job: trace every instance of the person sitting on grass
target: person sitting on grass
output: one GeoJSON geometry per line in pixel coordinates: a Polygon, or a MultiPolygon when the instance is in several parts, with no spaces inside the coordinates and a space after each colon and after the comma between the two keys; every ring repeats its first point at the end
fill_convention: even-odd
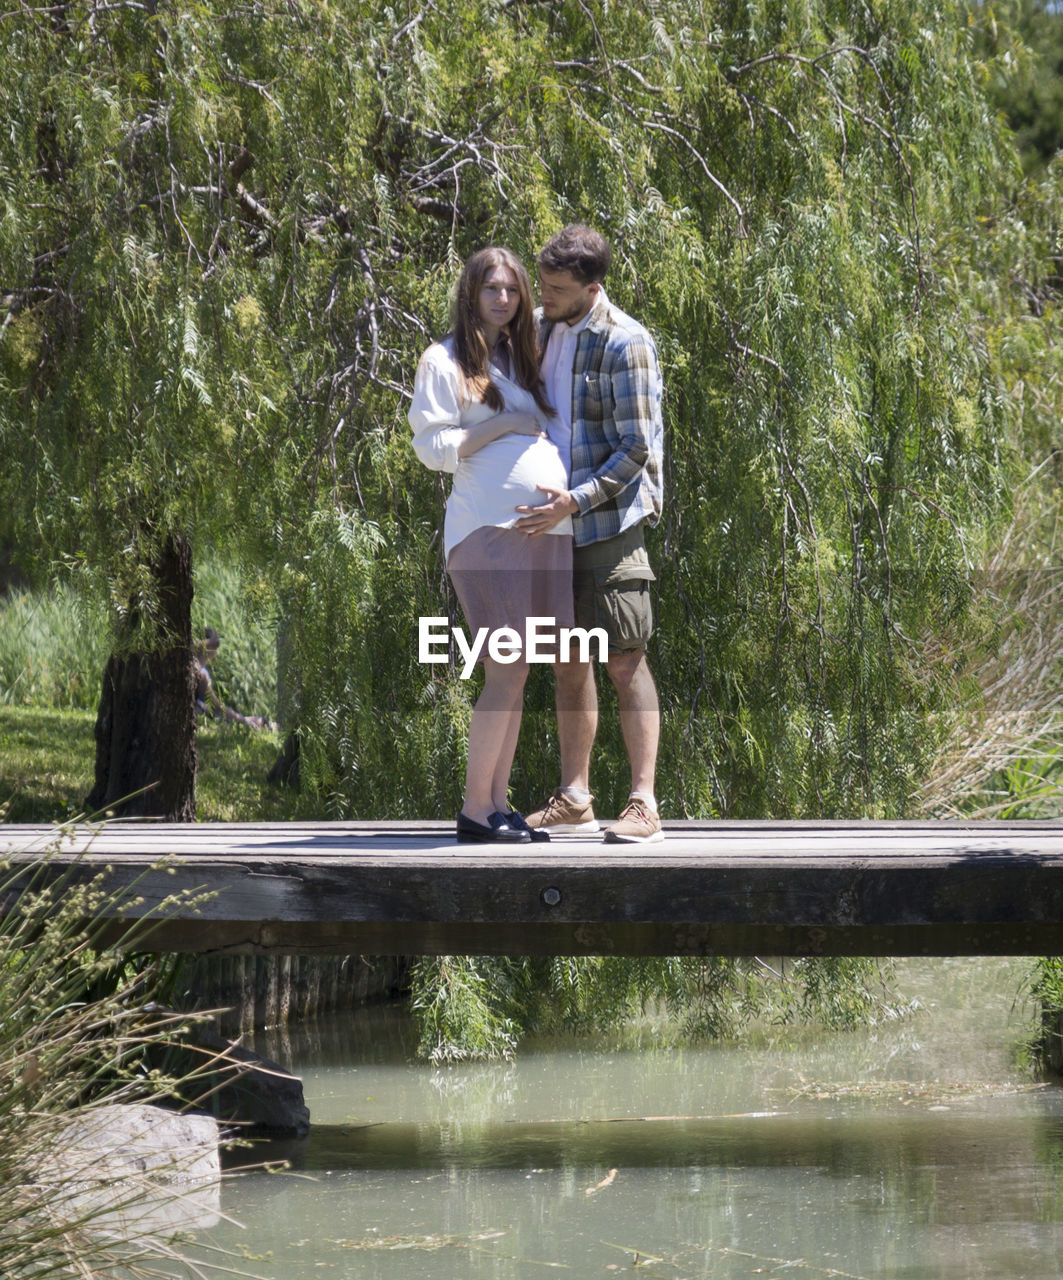
{"type": "Polygon", "coordinates": [[[211,714],[214,719],[243,724],[255,729],[275,728],[273,724],[260,716],[247,716],[222,703],[216,692],[208,664],[217,654],[220,644],[220,636],[214,628],[208,626],[204,630],[204,638],[197,643],[195,651],[196,679],[194,698],[195,710],[199,716],[211,714]]]}

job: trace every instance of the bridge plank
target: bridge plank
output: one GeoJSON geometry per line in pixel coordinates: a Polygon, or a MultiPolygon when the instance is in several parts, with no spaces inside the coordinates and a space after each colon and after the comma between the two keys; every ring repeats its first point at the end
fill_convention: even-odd
{"type": "Polygon", "coordinates": [[[157,917],[175,892],[205,890],[213,895],[194,909],[182,908],[154,926],[149,945],[158,950],[364,954],[934,954],[1063,954],[1063,823],[667,822],[664,844],[615,846],[573,836],[516,848],[457,845],[450,822],[387,822],[178,825],[112,822],[95,831],[9,825],[0,829],[0,855],[28,869],[48,856],[49,875],[71,867],[79,878],[106,869],[108,884],[133,891],[143,902],[126,910],[125,919],[157,917]]]}

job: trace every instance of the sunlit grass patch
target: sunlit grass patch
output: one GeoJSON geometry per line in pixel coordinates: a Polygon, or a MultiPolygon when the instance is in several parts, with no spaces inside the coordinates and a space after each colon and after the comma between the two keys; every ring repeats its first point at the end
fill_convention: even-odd
{"type": "Polygon", "coordinates": [[[0,805],[7,805],[6,819],[12,822],[38,822],[65,821],[82,812],[84,799],[91,787],[95,754],[94,731],[95,713],[79,710],[64,711],[41,708],[0,705],[0,805]]]}
{"type": "Polygon", "coordinates": [[[321,817],[320,811],[297,791],[269,783],[266,778],[280,751],[281,739],[276,732],[255,730],[236,723],[206,722],[197,731],[197,817],[202,821],[279,821],[321,817]]]}
{"type": "MultiPolygon", "coordinates": [[[[94,712],[0,705],[0,805],[7,805],[7,822],[64,822],[84,812],[84,799],[92,785],[95,755],[94,712]]],[[[236,724],[206,722],[198,731],[197,817],[202,821],[276,821],[319,816],[297,792],[270,784],[266,777],[280,750],[279,735],[236,724]]]]}

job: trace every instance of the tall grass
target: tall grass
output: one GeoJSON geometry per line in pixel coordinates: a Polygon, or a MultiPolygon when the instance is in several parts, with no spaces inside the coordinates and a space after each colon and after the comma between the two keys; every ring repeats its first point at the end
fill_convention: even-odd
{"type": "Polygon", "coordinates": [[[50,590],[23,591],[0,598],[0,703],[26,705],[56,709],[93,709],[99,700],[101,676],[108,656],[107,626],[100,610],[73,586],[58,584],[50,590]]]}
{"type": "MultiPolygon", "coordinates": [[[[109,621],[103,603],[70,582],[57,582],[52,588],[16,591],[0,598],[0,704],[57,709],[95,710],[99,699],[101,678],[110,649],[109,621]]],[[[276,700],[275,606],[271,589],[263,579],[215,555],[206,556],[196,570],[192,633],[199,636],[208,624],[221,633],[222,645],[210,669],[221,700],[245,713],[274,717],[276,700]]]]}
{"type": "Polygon", "coordinates": [[[985,627],[984,642],[969,656],[958,683],[966,692],[955,708],[951,731],[918,798],[918,810],[930,816],[980,818],[1055,818],[1063,811],[1063,568],[1060,564],[1058,516],[1053,503],[1046,511],[1020,515],[992,557],[979,583],[985,627]]]}
{"type": "Polygon", "coordinates": [[[134,1169],[116,1181],[111,1169],[105,1198],[85,1194],[93,1170],[63,1155],[72,1120],[91,1120],[101,1106],[162,1101],[196,1091],[194,1079],[170,1080],[151,1068],[148,1049],[171,1043],[186,1019],[161,1011],[155,1000],[161,961],[131,965],[118,945],[104,945],[101,934],[103,911],[116,905],[98,879],[80,884],[54,867],[55,846],[42,851],[27,886],[25,872],[4,864],[0,873],[0,898],[6,909],[0,920],[0,1274],[7,1280],[41,1280],[45,1277],[76,1277],[87,1280],[217,1276],[228,1272],[223,1259],[191,1260],[169,1236],[146,1234],[142,1225],[158,1196],[158,1187],[134,1169]]]}
{"type": "Polygon", "coordinates": [[[202,635],[204,626],[212,626],[221,636],[220,649],[210,668],[221,701],[246,714],[257,714],[272,719],[277,715],[276,602],[271,584],[263,577],[217,556],[206,556],[196,570],[193,609],[193,635],[202,635]]]}

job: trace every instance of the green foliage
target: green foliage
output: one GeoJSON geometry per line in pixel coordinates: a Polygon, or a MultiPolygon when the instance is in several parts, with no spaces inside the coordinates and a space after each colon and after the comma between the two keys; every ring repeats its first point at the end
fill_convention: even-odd
{"type": "Polygon", "coordinates": [[[870,959],[803,959],[776,970],[759,960],[676,957],[646,958],[612,957],[447,957],[419,961],[412,974],[412,1003],[422,1029],[418,1052],[436,1062],[511,1056],[521,1039],[531,1034],[615,1032],[648,1014],[664,1015],[668,1024],[655,1027],[657,1037],[672,1035],[687,1041],[736,1037],[756,1023],[813,1023],[833,1029],[848,1029],[904,1014],[904,1005],[888,990],[889,969],[870,959]]]}
{"type": "Polygon", "coordinates": [[[1060,1070],[1063,1063],[1063,957],[1053,956],[1038,959],[1029,991],[1040,1011],[1041,1021],[1041,1032],[1030,1047],[1034,1056],[1060,1070]]]}
{"type": "Polygon", "coordinates": [[[1039,962],[1039,973],[1037,987],[1037,992],[1046,1008],[1056,1011],[1063,1010],[1063,957],[1043,957],[1039,962]]]}
{"type": "MultiPolygon", "coordinates": [[[[667,814],[767,817],[901,816],[922,804],[926,778],[975,711],[1006,592],[986,602],[984,564],[1011,527],[1016,493],[1032,474],[1054,505],[1059,478],[1059,169],[1025,181],[1000,102],[1021,134],[1027,101],[1050,123],[1058,13],[1033,2],[993,8],[963,0],[609,4],[601,0],[443,0],[413,13],[369,0],[273,0],[237,8],[203,3],[14,9],[0,17],[7,72],[0,86],[0,269],[5,285],[0,335],[0,531],[21,553],[61,558],[94,574],[131,644],[151,630],[156,549],[172,533],[257,566],[276,584],[283,714],[300,731],[308,799],[334,816],[449,816],[458,804],[466,723],[476,688],[416,660],[417,618],[454,610],[438,552],[445,484],[413,459],[404,416],[417,355],[446,326],[447,292],[468,252],[494,239],[531,260],[548,234],[573,217],[600,225],[616,249],[609,294],[656,333],[665,367],[668,507],[650,550],[658,569],[659,636],[651,656],[664,707],[659,794],[667,814]]],[[[502,1045],[528,992],[550,989],[574,1023],[596,1004],[618,1013],[642,997],[604,962],[547,975],[533,965],[487,983],[475,964],[452,966],[446,981],[502,1045]]],[[[550,681],[532,681],[513,789],[519,804],[533,802],[557,781],[550,681]]],[[[618,809],[628,768],[607,693],[591,782],[603,810],[618,809]]],[[[258,710],[266,687],[240,687],[238,672],[263,667],[219,611],[200,606],[235,658],[223,680],[234,702],[258,710]]],[[[724,1028],[743,1013],[756,976],[743,972],[740,991],[699,1006],[703,1026],[724,1028]]],[[[665,990],[722,990],[713,965],[657,968],[665,990]]],[[[43,670],[34,687],[66,706],[87,695],[85,680],[51,693],[43,670]]],[[[811,987],[844,1013],[824,970],[811,987]]],[[[443,1018],[432,1046],[459,1043],[443,1018]]]]}
{"type": "MultiPolygon", "coordinates": [[[[1009,138],[985,96],[1015,63],[1000,14],[955,0],[934,5],[667,1],[648,6],[448,0],[407,17],[368,0],[322,6],[301,0],[235,11],[214,5],[62,9],[50,23],[6,14],[0,181],[0,261],[7,287],[0,356],[0,442],[16,465],[3,477],[13,538],[93,565],[120,617],[151,620],[153,548],[173,530],[278,568],[293,633],[308,780],[336,815],[450,812],[457,794],[469,687],[416,663],[416,617],[451,610],[437,551],[444,486],[413,459],[403,417],[418,352],[446,326],[446,294],[464,255],[493,239],[531,259],[546,235],[574,216],[596,222],[616,247],[609,293],[657,334],[666,370],[669,508],[650,550],[659,567],[660,638],[652,655],[665,703],[660,788],[668,812],[707,815],[902,814],[951,721],[958,660],[942,659],[942,631],[959,647],[970,637],[972,570],[1006,518],[1015,475],[1054,440],[1054,392],[1036,409],[1013,394],[1022,358],[1055,331],[1047,306],[1032,316],[1022,289],[1044,266],[1050,187],[1024,189],[1009,138]]],[[[554,782],[548,681],[532,690],[516,785],[525,804],[554,782]]],[[[614,807],[626,768],[615,716],[603,715],[593,788],[614,807]]]]}
{"type": "Polygon", "coordinates": [[[415,965],[412,977],[413,992],[412,1005],[420,1027],[418,1054],[434,1062],[511,1057],[517,1042],[516,1027],[505,1011],[514,1002],[507,997],[506,966],[486,965],[472,957],[448,956],[437,960],[423,959],[415,965]]]}
{"type": "Polygon", "coordinates": [[[222,559],[220,552],[201,556],[195,571],[195,598],[193,604],[193,637],[201,637],[205,626],[211,626],[220,633],[221,641],[217,654],[209,663],[217,694],[223,703],[247,714],[273,719],[277,710],[276,591],[272,583],[237,562],[222,559]]]}
{"type": "MultiPolygon", "coordinates": [[[[408,34],[418,53],[388,120],[391,230],[435,282],[439,265],[493,234],[527,254],[565,216],[596,219],[618,247],[613,296],[645,318],[661,339],[669,391],[670,503],[661,547],[659,674],[667,715],[661,774],[668,804],[687,814],[902,813],[947,719],[953,671],[933,646],[943,627],[963,631],[971,600],[970,565],[1007,509],[1015,431],[1001,367],[969,340],[981,299],[967,296],[977,239],[957,245],[954,230],[996,207],[996,183],[1015,174],[1006,143],[979,98],[973,42],[944,21],[930,33],[917,14],[891,10],[886,21],[824,4],[801,25],[768,10],[710,24],[699,5],[657,5],[652,14],[535,6],[489,21],[490,42],[457,36],[441,10],[408,34]],[[400,224],[405,189],[408,213],[425,214],[422,190],[455,215],[433,240],[426,220],[400,224]],[[508,86],[486,150],[468,108],[494,94],[508,86]],[[544,144],[535,154],[501,149],[520,134],[526,97],[544,144]],[[436,167],[449,145],[467,161],[460,185],[436,167]],[[508,61],[514,24],[521,66],[508,61]],[[496,180],[485,208],[483,178],[496,180]],[[719,147],[737,133],[744,147],[719,147]]],[[[411,750],[388,780],[398,804],[433,814],[454,789],[449,736],[427,755],[410,723],[427,718],[417,673],[397,676],[377,705],[402,708],[411,750]]],[[[436,482],[403,469],[392,447],[384,502],[367,497],[375,474],[358,470],[360,504],[414,557],[442,502],[436,482]],[[395,474],[402,475],[404,509],[394,506],[395,474]]],[[[527,800],[550,781],[549,693],[532,689],[517,786],[527,800]]],[[[616,726],[604,716],[593,785],[608,808],[626,771],[616,726]]],[[[422,335],[392,326],[395,362],[410,373],[422,335]]],[[[412,618],[376,646],[375,657],[414,650],[412,618]]],[[[344,790],[349,811],[368,812],[362,777],[344,790]]]]}
{"type": "Polygon", "coordinates": [[[989,784],[989,793],[999,797],[996,811],[1003,820],[1055,818],[1059,816],[1063,794],[1063,750],[1057,742],[1047,742],[1029,753],[1010,762],[989,784]]]}
{"type": "Polygon", "coordinates": [[[1016,0],[1005,8],[1006,20],[989,28],[986,34],[996,47],[1006,50],[1014,74],[995,78],[989,85],[991,99],[1004,114],[1010,127],[1015,133],[1025,171],[1032,172],[1050,163],[1063,146],[1063,11],[1051,0],[1016,0]]]}
{"type": "Polygon", "coordinates": [[[426,780],[455,794],[469,705],[454,687],[431,683],[410,657],[406,641],[432,596],[422,561],[402,554],[377,525],[355,514],[325,508],[315,513],[283,574],[280,644],[286,689],[281,708],[282,724],[300,726],[300,776],[302,784],[324,802],[331,816],[386,814],[390,817],[416,817],[434,813],[438,802],[425,789],[426,780]],[[413,707],[396,695],[400,689],[415,700],[413,707]]]}
{"type": "MultiPolygon", "coordinates": [[[[110,647],[109,620],[104,605],[80,574],[59,579],[52,587],[10,592],[0,596],[0,703],[59,709],[94,709],[99,699],[100,683],[110,647]]],[[[273,587],[240,566],[209,553],[201,558],[195,574],[194,634],[200,637],[206,624],[221,631],[223,643],[210,667],[221,699],[243,711],[272,717],[276,707],[276,596],[273,587]]]]}
{"type": "Polygon", "coordinates": [[[100,680],[108,654],[106,621],[94,615],[89,599],[69,584],[57,584],[53,589],[19,592],[0,597],[0,703],[62,709],[70,708],[93,709],[99,699],[100,680]]]}

